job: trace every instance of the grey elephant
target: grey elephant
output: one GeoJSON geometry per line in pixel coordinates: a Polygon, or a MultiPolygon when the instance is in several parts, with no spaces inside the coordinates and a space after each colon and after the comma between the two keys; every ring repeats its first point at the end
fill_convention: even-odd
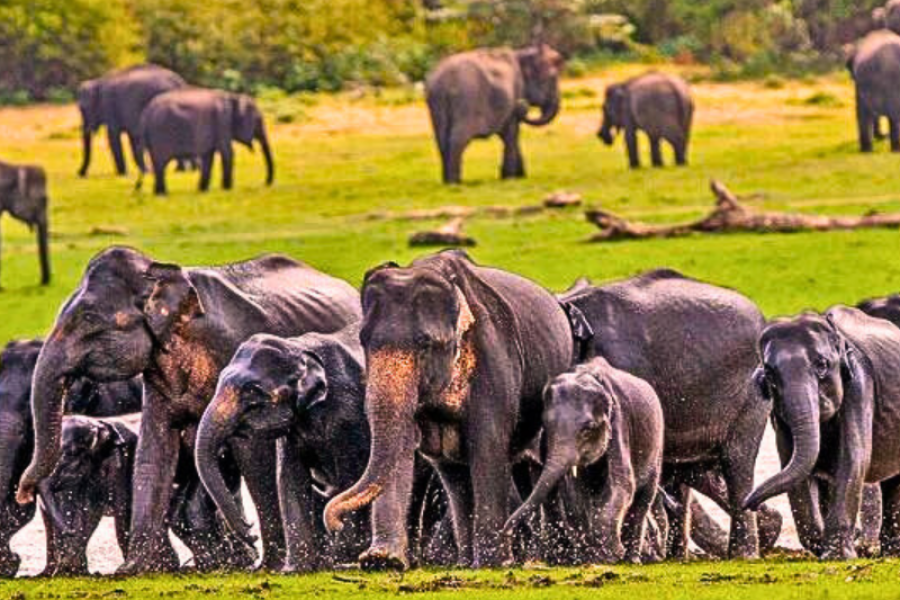
{"type": "Polygon", "coordinates": [[[773,406],[773,415],[783,470],[757,487],[743,504],[751,509],[775,495],[787,492],[799,535],[805,547],[824,559],[848,559],[857,557],[854,537],[865,483],[881,483],[884,520],[881,527],[881,552],[888,556],[900,555],[900,415],[900,382],[896,377],[900,364],[900,330],[892,324],[851,307],[837,306],[823,314],[805,313],[793,318],[777,320],[766,327],[759,339],[760,366],[755,378],[764,396],[773,406]]]}
{"type": "MultiPolygon", "coordinates": [[[[131,533],[126,561],[121,570],[127,574],[161,569],[160,553],[165,543],[167,515],[171,502],[180,456],[193,457],[196,428],[213,393],[220,373],[241,343],[255,333],[297,335],[311,331],[334,332],[360,319],[359,294],[350,284],[287,257],[274,255],[222,266],[189,268],[155,261],[132,248],[112,247],[92,258],[78,286],[60,310],[50,336],[41,351],[34,374],[32,396],[36,448],[29,467],[21,477],[17,497],[23,503],[31,500],[38,483],[52,473],[60,451],[60,427],[66,379],[78,373],[103,381],[124,380],[142,373],[144,382],[143,419],[135,470],[131,533]]],[[[264,568],[280,570],[284,557],[283,531],[275,484],[275,443],[270,440],[240,440],[229,455],[239,465],[254,503],[260,510],[264,568]]],[[[194,469],[185,478],[197,481],[194,469]]]]}
{"type": "Polygon", "coordinates": [[[81,84],[78,91],[78,104],[82,120],[83,160],[78,172],[81,177],[86,176],[90,165],[92,136],[102,125],[106,127],[110,148],[117,173],[122,176],[127,172],[121,141],[122,133],[126,134],[130,143],[134,159],[139,169],[144,170],[144,161],[138,145],[138,137],[140,116],[146,106],[156,95],[186,86],[185,82],[177,73],[153,64],[141,64],[109,73],[99,78],[86,81],[81,84]]]}
{"type": "Polygon", "coordinates": [[[149,153],[154,174],[154,192],[159,195],[166,194],[165,170],[170,160],[200,158],[200,191],[208,191],[214,155],[218,153],[222,162],[222,189],[232,189],[234,154],[232,144],[238,142],[252,149],[255,140],[260,145],[267,168],[266,184],[271,185],[274,179],[274,164],[262,114],[253,99],[246,95],[199,88],[188,88],[172,91],[155,97],[147,106],[141,116],[139,128],[141,152],[145,148],[149,153]]]}
{"type": "Polygon", "coordinates": [[[516,525],[540,507],[555,488],[560,485],[564,525],[572,532],[568,540],[576,547],[574,553],[576,562],[640,562],[647,518],[655,501],[662,470],[664,434],[663,414],[657,394],[648,383],[612,366],[601,356],[551,380],[545,389],[543,418],[546,452],[544,469],[531,494],[506,523],[505,530],[509,536],[516,525]]]}
{"type": "Polygon", "coordinates": [[[441,157],[443,182],[448,183],[461,182],[462,158],[464,150],[473,139],[499,135],[504,145],[501,178],[524,177],[525,171],[519,140],[519,130],[522,123],[535,126],[544,126],[554,119],[560,108],[559,76],[564,64],[564,58],[549,46],[543,45],[519,50],[503,49],[481,49],[453,55],[440,62],[428,76],[425,84],[427,102],[436,141],[441,157]],[[537,107],[541,111],[538,117],[528,116],[529,107],[537,107]]]}
{"type": "Polygon", "coordinates": [[[900,328],[900,294],[892,294],[884,297],[867,299],[857,304],[857,307],[868,315],[889,321],[900,328]]]}
{"type": "Polygon", "coordinates": [[[689,144],[694,108],[694,103],[687,83],[679,77],[667,74],[652,72],[609,86],[606,90],[602,114],[602,123],[597,135],[607,146],[612,144],[618,131],[623,130],[630,168],[640,167],[637,132],[642,131],[649,137],[652,166],[663,167],[661,140],[667,141],[674,149],[676,165],[687,165],[689,144]]]}
{"type": "Polygon", "coordinates": [[[14,218],[24,223],[36,231],[41,271],[41,285],[50,284],[51,274],[49,247],[49,226],[47,184],[45,171],[42,167],[31,165],[16,165],[0,161],[0,217],[4,213],[8,213],[14,218]]]}
{"type": "Polygon", "coordinates": [[[856,113],[860,151],[870,153],[873,149],[873,134],[878,127],[878,121],[882,116],[888,119],[890,144],[892,152],[900,152],[900,91],[894,83],[900,79],[900,36],[888,30],[879,30],[869,34],[858,43],[855,49],[851,51],[847,60],[847,66],[855,82],[856,98],[856,113]]]}
{"type": "MultiPolygon", "coordinates": [[[[755,346],[765,318],[751,300],[734,291],[697,281],[671,270],[661,269],[600,287],[588,286],[559,296],[561,302],[569,311],[583,360],[602,355],[612,365],[647,381],[659,395],[665,417],[664,481],[681,491],[696,482],[697,472],[711,470],[723,476],[728,496],[718,499],[731,518],[729,557],[757,557],[759,552],[756,514],[743,508],[743,500],[752,489],[755,461],[771,407],[762,402],[751,378],[757,363],[755,346]]],[[[689,518],[671,523],[674,555],[687,556],[689,518]]],[[[678,498],[683,506],[689,506],[686,498],[678,498]]]]}

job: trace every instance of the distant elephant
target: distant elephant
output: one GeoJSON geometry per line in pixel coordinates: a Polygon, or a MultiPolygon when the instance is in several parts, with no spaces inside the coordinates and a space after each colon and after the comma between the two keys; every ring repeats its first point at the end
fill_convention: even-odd
{"type": "Polygon", "coordinates": [[[900,327],[900,294],[893,294],[884,297],[868,299],[859,303],[857,307],[868,315],[890,321],[896,326],[900,327]]]}
{"type": "Polygon", "coordinates": [[[544,469],[531,494],[506,523],[505,532],[510,535],[517,524],[542,505],[559,485],[563,525],[570,531],[569,542],[575,546],[574,557],[577,563],[613,563],[621,561],[640,563],[647,519],[656,497],[662,469],[664,426],[662,409],[656,393],[648,383],[623,371],[614,368],[600,356],[550,380],[544,392],[543,424],[546,452],[544,469]]]}
{"type": "Polygon", "coordinates": [[[166,193],[165,168],[172,159],[192,159],[199,156],[201,162],[199,190],[208,191],[214,154],[218,153],[222,162],[222,189],[231,189],[233,182],[233,165],[234,157],[232,143],[236,141],[252,149],[254,140],[259,142],[266,164],[267,171],[266,184],[271,185],[274,179],[274,165],[262,114],[253,99],[245,95],[200,88],[189,88],[168,92],[153,99],[142,113],[139,127],[141,148],[149,152],[154,173],[154,192],[160,196],[166,193]]]}
{"type": "Polygon", "coordinates": [[[611,146],[619,129],[623,130],[625,138],[630,168],[640,167],[637,135],[638,131],[644,131],[650,139],[651,159],[653,167],[662,167],[663,163],[660,141],[665,139],[674,149],[676,164],[682,166],[687,164],[688,151],[694,107],[689,87],[683,79],[669,74],[650,72],[623,82],[611,85],[606,90],[602,122],[597,136],[606,144],[611,146]]]}
{"type": "Polygon", "coordinates": [[[882,319],[874,318],[855,308],[837,305],[823,314],[805,313],[792,318],[776,320],[766,327],[759,339],[760,366],[755,377],[765,399],[773,404],[773,418],[783,470],[758,486],[743,504],[751,510],[772,496],[787,493],[802,544],[823,559],[855,559],[855,531],[865,483],[881,483],[884,519],[881,528],[881,551],[884,556],[900,556],[900,378],[900,329],[882,319]]]}
{"type": "MultiPolygon", "coordinates": [[[[678,490],[697,483],[698,472],[711,471],[723,477],[728,497],[719,499],[731,518],[729,557],[758,557],[759,550],[756,513],[742,508],[743,499],[752,490],[755,461],[771,407],[761,400],[751,378],[757,363],[756,341],[765,321],[760,311],[752,301],[736,292],[694,280],[666,268],[598,287],[591,286],[559,295],[560,301],[570,313],[582,360],[602,355],[613,366],[648,381],[660,398],[665,418],[664,480],[678,490]]],[[[689,519],[671,522],[674,555],[686,557],[689,519]]],[[[678,499],[682,505],[689,506],[684,497],[678,499]]]]}
{"type": "MultiPolygon", "coordinates": [[[[230,360],[240,343],[255,333],[297,335],[311,331],[332,332],[360,319],[359,294],[352,286],[287,257],[272,255],[224,266],[187,268],[158,262],[132,248],[112,247],[92,258],[77,289],[62,306],[35,368],[32,403],[35,425],[36,447],[32,461],[21,479],[17,497],[20,502],[30,502],[37,484],[52,473],[60,451],[60,419],[63,408],[63,381],[76,372],[104,382],[144,375],[143,419],[136,460],[131,533],[124,574],[162,569],[160,554],[165,545],[166,521],[180,454],[193,457],[196,427],[214,393],[220,371],[230,360]]],[[[270,440],[247,440],[233,445],[233,455],[245,477],[248,490],[260,513],[264,568],[280,570],[284,556],[284,541],[275,483],[275,443],[270,440]]]]}
{"type": "MultiPolygon", "coordinates": [[[[42,340],[10,341],[0,354],[0,577],[13,577],[18,569],[19,559],[9,548],[9,540],[32,520],[35,514],[34,502],[21,505],[15,502],[18,481],[33,454],[34,438],[30,400],[33,374],[42,345],[42,340]]],[[[112,416],[141,410],[141,379],[122,382],[98,383],[76,377],[66,388],[66,413],[80,412],[100,416],[112,416]]],[[[49,569],[55,568],[55,558],[50,551],[47,563],[49,569]]]]}
{"type": "Polygon", "coordinates": [[[877,130],[880,117],[887,117],[889,124],[889,135],[892,152],[900,152],[900,91],[894,83],[900,79],[900,36],[888,30],[879,30],[869,34],[858,43],[855,49],[851,51],[847,60],[847,66],[855,82],[856,90],[856,111],[860,151],[870,153],[873,149],[873,133],[877,130]]]}
{"type": "Polygon", "coordinates": [[[553,295],[531,281],[508,272],[475,264],[463,251],[445,251],[415,260],[408,268],[389,263],[367,272],[362,289],[363,320],[360,336],[365,352],[367,368],[366,409],[371,432],[371,451],[366,469],[355,485],[331,500],[324,511],[325,524],[332,531],[339,531],[344,517],[382,497],[386,500],[374,508],[372,547],[359,559],[365,567],[405,568],[407,548],[406,519],[410,498],[416,451],[429,460],[438,472],[448,495],[460,565],[496,566],[512,557],[501,528],[509,517],[513,462],[538,434],[543,406],[542,393],[546,381],[573,365],[572,334],[567,317],[553,295]]]}
{"type": "Polygon", "coordinates": [[[140,170],[144,171],[144,161],[138,146],[138,136],[140,116],[145,107],[156,95],[186,86],[185,81],[174,72],[154,64],[143,64],[111,72],[99,78],[86,81],[81,84],[78,91],[78,104],[82,120],[83,161],[78,173],[82,177],[87,175],[91,157],[91,135],[105,124],[117,175],[125,175],[126,167],[120,134],[125,133],[129,140],[135,162],[140,170]]]}
{"type": "Polygon", "coordinates": [[[462,154],[471,140],[498,135],[505,144],[501,172],[501,178],[524,177],[525,171],[519,143],[520,123],[536,126],[546,125],[554,119],[560,108],[559,76],[564,64],[564,58],[549,46],[541,45],[520,50],[500,49],[481,49],[453,55],[440,62],[428,76],[426,82],[426,98],[433,128],[442,163],[443,183],[461,183],[462,154]],[[542,113],[537,118],[528,116],[529,107],[538,107],[542,113]]]}
{"type": "Polygon", "coordinates": [[[0,161],[0,218],[3,213],[8,213],[14,218],[28,225],[32,230],[36,229],[41,271],[41,285],[50,284],[51,272],[49,250],[49,229],[47,188],[45,171],[42,167],[29,165],[15,165],[0,161]]]}

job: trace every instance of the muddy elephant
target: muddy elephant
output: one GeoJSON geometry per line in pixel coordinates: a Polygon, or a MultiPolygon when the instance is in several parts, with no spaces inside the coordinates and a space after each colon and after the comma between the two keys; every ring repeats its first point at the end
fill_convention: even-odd
{"type": "Polygon", "coordinates": [[[571,532],[567,539],[573,546],[573,557],[576,563],[641,562],[647,519],[655,500],[662,470],[664,434],[663,414],[657,394],[648,383],[623,371],[614,368],[601,356],[549,381],[544,394],[543,424],[546,452],[543,471],[531,494],[509,519],[505,527],[506,535],[511,534],[517,524],[541,506],[559,485],[563,524],[571,532]]]}
{"type": "MultiPolygon", "coordinates": [[[[51,473],[60,454],[60,424],[65,380],[80,373],[99,381],[123,380],[143,374],[144,388],[141,435],[136,458],[131,533],[124,574],[160,569],[160,551],[165,546],[166,522],[179,455],[184,451],[193,456],[196,427],[214,392],[220,370],[226,365],[241,342],[256,333],[295,335],[310,331],[332,332],[360,319],[359,294],[352,286],[287,257],[272,255],[218,267],[187,267],[157,262],[132,248],[112,247],[92,258],[77,289],[63,305],[36,365],[32,397],[36,439],[34,456],[19,485],[18,500],[30,502],[37,484],[51,473]]],[[[236,445],[234,454],[255,505],[268,508],[260,513],[265,568],[280,569],[284,559],[284,542],[275,484],[275,443],[270,440],[252,440],[236,445]]]]}
{"type": "Polygon", "coordinates": [[[143,156],[138,147],[139,123],[142,111],[153,98],[159,94],[186,86],[185,81],[174,72],[154,64],[143,64],[111,72],[99,78],[83,82],[78,88],[78,105],[82,120],[83,161],[77,173],[84,178],[87,174],[91,159],[92,135],[102,126],[106,126],[109,143],[117,174],[126,175],[126,165],[121,140],[123,132],[128,138],[135,162],[139,169],[144,170],[143,156]]]}
{"type": "Polygon", "coordinates": [[[271,185],[274,179],[274,164],[262,114],[253,99],[246,95],[199,88],[188,88],[163,94],[153,99],[142,113],[140,123],[140,146],[149,152],[154,174],[154,192],[159,195],[166,194],[165,170],[170,160],[200,157],[200,191],[208,191],[214,155],[218,153],[222,162],[222,189],[232,189],[234,154],[232,144],[237,142],[252,149],[255,140],[260,145],[267,168],[266,184],[271,185]]]}
{"type": "Polygon", "coordinates": [[[864,37],[851,52],[847,60],[847,66],[855,82],[856,98],[856,113],[860,151],[870,153],[873,149],[873,133],[878,127],[878,122],[881,117],[886,117],[889,124],[889,135],[892,152],[900,152],[900,91],[894,83],[900,79],[900,36],[888,30],[877,30],[864,37]]]}
{"type": "Polygon", "coordinates": [[[426,98],[442,165],[443,183],[461,183],[462,153],[473,139],[498,135],[504,144],[501,178],[525,177],[525,170],[519,142],[519,130],[522,123],[534,126],[544,126],[554,119],[560,108],[559,76],[564,64],[564,58],[550,47],[542,45],[519,50],[501,49],[481,49],[453,55],[440,62],[428,76],[426,82],[426,98]],[[539,107],[540,115],[534,118],[528,115],[529,107],[539,107]]]}
{"type": "Polygon", "coordinates": [[[36,232],[41,272],[41,285],[50,284],[51,274],[49,247],[49,228],[47,187],[45,170],[41,167],[30,165],[16,165],[0,161],[0,217],[5,213],[22,222],[36,232]]]}
{"type": "Polygon", "coordinates": [[[542,390],[547,381],[573,364],[572,333],[565,313],[552,295],[529,280],[507,272],[475,264],[463,251],[446,251],[418,259],[406,268],[389,263],[367,273],[362,289],[363,321],[360,336],[365,352],[367,368],[366,408],[371,434],[371,451],[365,472],[353,486],[330,501],[323,516],[329,530],[338,531],[345,516],[383,497],[385,501],[374,507],[372,545],[360,559],[364,567],[406,567],[407,539],[406,524],[416,451],[429,460],[439,474],[448,496],[460,564],[479,566],[497,565],[510,558],[509,547],[501,529],[509,516],[513,460],[538,434],[543,407],[542,390]]]}
{"type": "Polygon", "coordinates": [[[900,382],[895,375],[900,367],[900,330],[892,324],[851,307],[837,306],[822,314],[806,313],[792,318],[776,320],[765,328],[759,340],[760,366],[755,378],[766,400],[771,403],[783,470],[763,483],[746,498],[744,505],[751,509],[775,495],[787,492],[802,543],[823,559],[849,559],[857,556],[854,542],[857,518],[861,505],[864,483],[881,483],[884,519],[881,528],[881,554],[894,557],[900,553],[900,411],[900,382]]]}
{"type": "MultiPolygon", "coordinates": [[[[695,479],[697,470],[712,470],[722,474],[728,494],[723,506],[730,516],[729,555],[733,557],[756,557],[759,552],[756,514],[742,507],[743,500],[752,488],[755,462],[770,408],[761,398],[751,379],[757,363],[756,342],[765,320],[753,302],[734,291],[697,281],[671,270],[661,269],[599,287],[586,286],[558,297],[573,318],[575,334],[580,341],[579,353],[582,360],[602,355],[613,366],[648,381],[660,397],[665,418],[664,480],[683,492],[695,479]]],[[[690,521],[688,512],[682,511],[683,520],[671,523],[675,556],[686,556],[690,521]]],[[[678,498],[687,507],[687,498],[678,498]]]]}
{"type": "MultiPolygon", "coordinates": [[[[33,452],[34,438],[30,400],[33,374],[43,342],[36,339],[9,342],[0,354],[0,576],[14,576],[18,568],[19,560],[9,547],[9,540],[35,516],[35,503],[19,505],[15,500],[19,478],[24,471],[33,452]]],[[[68,383],[66,395],[66,412],[92,414],[98,416],[112,416],[141,410],[141,384],[139,379],[102,385],[79,377],[68,383]]],[[[47,562],[49,569],[54,567],[52,553],[47,562]]]]}
{"type": "Polygon", "coordinates": [[[694,105],[687,83],[679,77],[661,73],[652,72],[609,86],[606,90],[601,123],[597,136],[606,144],[611,146],[619,129],[624,133],[630,168],[638,168],[640,164],[637,133],[641,130],[649,137],[652,166],[663,167],[661,140],[667,141],[673,147],[676,165],[682,166],[687,164],[688,152],[694,105]]]}

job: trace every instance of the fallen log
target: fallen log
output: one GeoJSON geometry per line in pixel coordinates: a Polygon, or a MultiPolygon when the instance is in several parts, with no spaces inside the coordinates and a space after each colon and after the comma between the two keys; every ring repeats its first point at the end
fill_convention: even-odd
{"type": "Polygon", "coordinates": [[[409,245],[413,247],[422,246],[464,246],[468,247],[477,245],[475,240],[464,233],[463,230],[464,217],[457,217],[452,219],[445,224],[434,230],[422,231],[413,233],[409,239],[409,245]]]}
{"type": "Polygon", "coordinates": [[[654,225],[629,221],[613,214],[597,209],[586,211],[586,218],[601,230],[590,239],[594,241],[680,237],[696,233],[749,232],[762,233],[786,233],[806,231],[848,230],[862,228],[900,228],[900,213],[884,214],[877,213],[860,216],[829,216],[760,211],[745,205],[723,184],[716,180],[711,180],[710,187],[717,199],[712,212],[697,221],[671,225],[654,225]]]}

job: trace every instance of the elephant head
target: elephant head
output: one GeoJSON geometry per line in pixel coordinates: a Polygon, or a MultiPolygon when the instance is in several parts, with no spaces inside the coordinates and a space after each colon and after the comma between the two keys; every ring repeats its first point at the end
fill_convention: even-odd
{"type": "Polygon", "coordinates": [[[560,106],[559,77],[565,61],[562,55],[552,48],[544,44],[517,51],[517,57],[523,80],[523,93],[526,104],[540,109],[541,113],[537,118],[528,117],[526,106],[521,121],[534,126],[542,126],[551,122],[558,113],[560,106]]]}
{"type": "Polygon", "coordinates": [[[266,164],[267,173],[266,182],[268,186],[274,182],[274,164],[262,115],[255,102],[248,96],[240,94],[232,95],[232,135],[235,140],[251,148],[254,140],[258,140],[260,144],[266,164]]]}
{"type": "Polygon", "coordinates": [[[203,316],[203,309],[196,291],[183,270],[176,266],[157,263],[133,249],[115,247],[103,251],[90,262],[77,289],[62,306],[52,330],[38,358],[34,376],[31,400],[35,431],[35,451],[31,463],[19,482],[18,499],[22,504],[31,501],[37,484],[52,473],[60,453],[60,440],[65,391],[69,383],[83,375],[100,382],[129,380],[142,373],[151,363],[155,350],[165,351],[174,332],[191,320],[203,316]]]}
{"type": "Polygon", "coordinates": [[[8,544],[11,537],[28,523],[34,517],[35,505],[20,506],[14,501],[18,478],[24,470],[32,453],[34,436],[29,402],[33,372],[42,343],[38,340],[9,342],[0,355],[0,576],[14,576],[19,567],[19,557],[9,549],[8,544]]]}
{"type": "Polygon", "coordinates": [[[290,340],[258,333],[240,346],[231,362],[221,373],[214,398],[205,411],[198,429],[196,452],[197,469],[203,483],[233,531],[249,543],[253,541],[249,533],[250,525],[244,521],[243,514],[226,484],[219,463],[220,451],[230,439],[236,437],[266,437],[274,439],[286,435],[297,419],[309,414],[325,401],[329,392],[329,382],[323,365],[317,356],[300,348],[290,340]]]}
{"type": "Polygon", "coordinates": [[[745,508],[755,510],[766,500],[792,489],[812,474],[818,459],[820,450],[820,427],[837,413],[843,402],[847,388],[856,379],[864,378],[856,351],[827,317],[812,313],[806,313],[792,319],[776,321],[764,329],[759,340],[759,346],[762,363],[754,376],[763,400],[773,402],[774,417],[789,431],[793,448],[791,459],[784,469],[757,487],[744,502],[745,508]]]}
{"type": "Polygon", "coordinates": [[[625,127],[627,122],[630,118],[627,87],[623,84],[612,84],[606,90],[604,104],[602,110],[602,123],[597,135],[605,144],[610,145],[614,142],[615,137],[619,130],[625,127]]]}
{"type": "Polygon", "coordinates": [[[508,520],[504,530],[511,536],[517,525],[526,519],[545,502],[550,494],[569,471],[576,473],[579,468],[585,468],[596,463],[606,454],[611,436],[611,415],[617,403],[615,395],[603,377],[586,366],[581,366],[574,371],[560,375],[548,384],[544,392],[544,410],[543,417],[545,453],[543,470],[530,495],[508,520]]]}
{"type": "Polygon", "coordinates": [[[96,132],[103,123],[101,108],[101,80],[88,80],[80,85],[78,91],[78,105],[82,119],[82,129],[83,161],[78,173],[82,177],[86,176],[91,157],[91,142],[92,134],[96,132]]]}
{"type": "Polygon", "coordinates": [[[475,318],[466,299],[455,280],[430,268],[413,266],[404,269],[390,263],[367,273],[362,292],[363,319],[360,332],[360,340],[365,351],[367,370],[365,406],[371,434],[370,453],[365,472],[352,487],[331,500],[325,510],[325,525],[332,531],[341,530],[343,515],[367,506],[381,494],[393,472],[402,467],[411,470],[419,440],[419,432],[415,418],[419,409],[449,412],[459,411],[477,358],[469,332],[475,324],[475,318]]]}

